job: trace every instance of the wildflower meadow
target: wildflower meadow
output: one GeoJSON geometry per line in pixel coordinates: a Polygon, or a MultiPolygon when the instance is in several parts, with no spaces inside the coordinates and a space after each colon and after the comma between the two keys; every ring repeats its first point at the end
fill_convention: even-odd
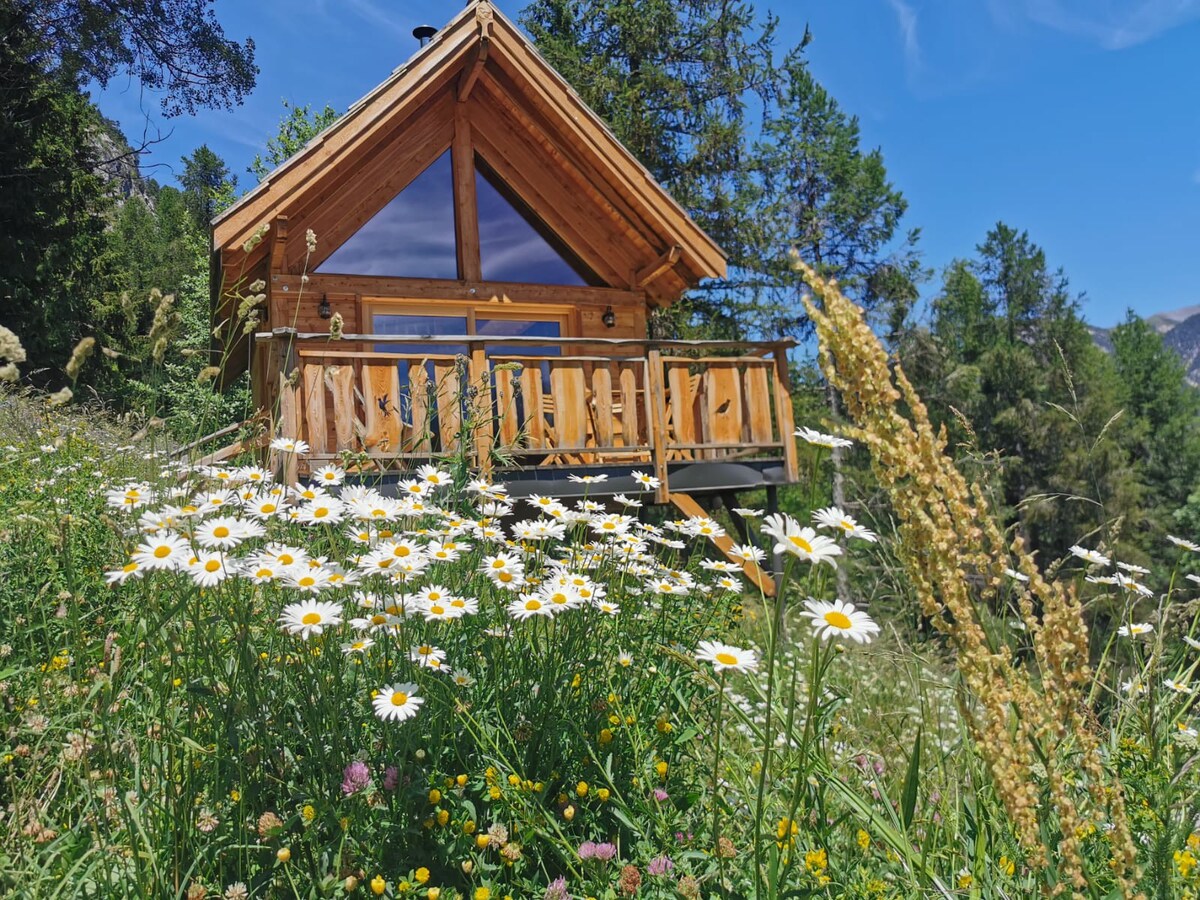
{"type": "MultiPolygon", "coordinates": [[[[778,596],[766,598],[712,542],[726,533],[721,515],[680,519],[651,504],[654,476],[632,472],[641,492],[609,496],[600,477],[576,475],[582,498],[512,497],[502,481],[482,479],[453,460],[430,460],[389,484],[350,465],[327,464],[289,485],[258,456],[208,465],[68,412],[5,396],[0,472],[0,691],[4,728],[0,773],[0,892],[15,897],[317,898],[684,898],[1140,896],[1194,897],[1200,886],[1200,742],[1195,725],[1198,575],[1132,566],[1112,554],[1104,534],[1083,535],[1068,559],[1037,559],[997,523],[985,489],[965,478],[900,368],[890,363],[856,308],[811,271],[823,366],[846,404],[846,423],[810,423],[796,433],[810,479],[789,512],[741,508],[754,533],[732,555],[778,573],[778,596]],[[833,448],[867,458],[888,496],[869,526],[824,499],[833,448]],[[880,596],[908,591],[911,615],[897,616],[896,601],[839,595],[838,568],[852,564],[877,574],[880,596]],[[1109,628],[1092,627],[1091,608],[1117,609],[1109,628]]],[[[305,455],[304,442],[275,434],[272,458],[305,455]]],[[[1193,536],[1171,537],[1181,566],[1200,553],[1193,536]]]]}

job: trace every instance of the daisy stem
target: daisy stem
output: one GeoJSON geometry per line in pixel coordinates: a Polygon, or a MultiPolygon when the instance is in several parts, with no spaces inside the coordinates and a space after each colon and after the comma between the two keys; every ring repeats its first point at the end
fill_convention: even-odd
{"type": "Polygon", "coordinates": [[[712,841],[713,851],[717,856],[719,866],[723,869],[722,857],[718,849],[719,835],[719,821],[720,803],[719,798],[721,745],[721,734],[723,727],[723,713],[727,673],[723,670],[721,675],[715,724],[715,740],[714,763],[712,781],[713,813],[712,841]]]}
{"type": "Polygon", "coordinates": [[[773,721],[773,704],[776,673],[776,658],[784,616],[786,589],[789,584],[797,558],[789,554],[780,587],[775,600],[776,608],[768,638],[767,679],[763,733],[763,745],[756,794],[754,825],[754,873],[756,896],[760,895],[762,869],[761,830],[764,810],[765,786],[768,770],[770,766],[774,740],[773,721]]]}

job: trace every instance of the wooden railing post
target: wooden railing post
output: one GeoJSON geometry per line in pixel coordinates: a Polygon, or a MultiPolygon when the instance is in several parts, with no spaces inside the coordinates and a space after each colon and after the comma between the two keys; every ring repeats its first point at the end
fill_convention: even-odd
{"type": "Polygon", "coordinates": [[[777,345],[771,350],[775,366],[774,385],[775,389],[776,416],[783,449],[786,475],[789,482],[797,482],[799,478],[799,465],[797,445],[794,433],[795,429],[786,346],[777,345]]]}
{"type": "Polygon", "coordinates": [[[645,394],[649,405],[649,437],[655,476],[659,482],[656,494],[656,501],[661,504],[668,502],[670,495],[667,466],[667,427],[665,382],[662,356],[660,350],[652,348],[647,352],[646,371],[647,382],[645,394]]]}
{"type": "Polygon", "coordinates": [[[490,372],[484,344],[472,342],[470,348],[469,384],[465,387],[469,405],[467,412],[468,419],[471,423],[475,466],[481,476],[488,476],[492,469],[493,431],[490,372]]]}

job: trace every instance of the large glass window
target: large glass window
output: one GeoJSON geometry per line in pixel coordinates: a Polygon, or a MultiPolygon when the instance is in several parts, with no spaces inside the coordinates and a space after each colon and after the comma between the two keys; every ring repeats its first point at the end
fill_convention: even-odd
{"type": "Polygon", "coordinates": [[[356,275],[433,278],[453,280],[458,278],[451,153],[447,150],[315,269],[316,273],[356,275]]]}
{"type": "Polygon", "coordinates": [[[497,176],[477,161],[476,172],[476,191],[482,276],[483,280],[560,285],[601,284],[566,247],[497,176]]]}

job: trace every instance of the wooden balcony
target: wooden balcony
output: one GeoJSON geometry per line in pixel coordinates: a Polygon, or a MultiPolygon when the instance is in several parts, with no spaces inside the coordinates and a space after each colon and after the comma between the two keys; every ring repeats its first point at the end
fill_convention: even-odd
{"type": "MultiPolygon", "coordinates": [[[[277,415],[276,431],[306,440],[313,450],[293,476],[350,453],[359,467],[390,471],[408,469],[423,460],[461,456],[472,468],[508,480],[532,474],[641,469],[659,478],[658,501],[666,503],[672,490],[704,490],[696,471],[770,471],[772,484],[796,482],[798,470],[786,354],[792,343],[699,342],[626,339],[370,335],[350,334],[335,342],[329,336],[282,329],[256,335],[256,384],[273,386],[258,401],[277,415]],[[376,352],[379,345],[405,345],[407,353],[376,352]]],[[[754,486],[721,484],[718,475],[712,489],[754,486]]]]}

